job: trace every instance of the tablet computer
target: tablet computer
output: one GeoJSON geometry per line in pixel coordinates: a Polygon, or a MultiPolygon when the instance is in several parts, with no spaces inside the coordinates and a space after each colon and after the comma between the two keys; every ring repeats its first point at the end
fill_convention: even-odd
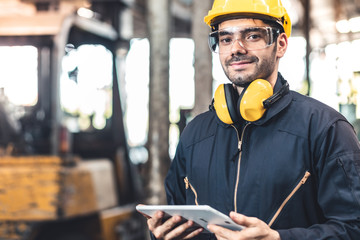
{"type": "Polygon", "coordinates": [[[207,205],[137,205],[136,210],[150,217],[158,210],[165,212],[165,218],[168,217],[177,215],[182,217],[187,220],[192,220],[197,227],[201,227],[208,232],[207,225],[210,224],[214,224],[232,230],[241,231],[244,227],[235,223],[230,217],[207,205]]]}

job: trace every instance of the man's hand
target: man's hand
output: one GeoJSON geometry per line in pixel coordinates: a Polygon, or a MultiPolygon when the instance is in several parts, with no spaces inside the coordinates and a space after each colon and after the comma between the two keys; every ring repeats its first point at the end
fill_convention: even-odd
{"type": "Polygon", "coordinates": [[[242,231],[234,231],[215,225],[208,225],[209,230],[215,234],[218,240],[240,240],[251,239],[274,240],[280,240],[280,236],[278,232],[270,228],[266,223],[262,221],[257,218],[252,217],[248,217],[231,211],[230,215],[231,219],[236,223],[245,227],[242,231]]]}
{"type": "Polygon", "coordinates": [[[194,223],[191,221],[187,221],[183,223],[179,224],[183,219],[179,216],[174,216],[170,218],[163,222],[164,212],[158,211],[150,218],[148,218],[147,223],[149,229],[157,239],[161,240],[180,239],[189,239],[199,234],[203,229],[201,228],[197,229],[193,231],[189,231],[189,228],[193,227],[194,223]]]}

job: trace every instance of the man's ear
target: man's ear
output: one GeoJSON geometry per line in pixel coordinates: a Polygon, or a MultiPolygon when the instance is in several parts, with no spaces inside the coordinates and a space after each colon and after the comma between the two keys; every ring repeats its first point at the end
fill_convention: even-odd
{"type": "Polygon", "coordinates": [[[288,43],[288,39],[285,33],[282,33],[278,36],[277,41],[277,47],[278,45],[277,52],[277,57],[279,58],[283,57],[287,49],[288,43]]]}

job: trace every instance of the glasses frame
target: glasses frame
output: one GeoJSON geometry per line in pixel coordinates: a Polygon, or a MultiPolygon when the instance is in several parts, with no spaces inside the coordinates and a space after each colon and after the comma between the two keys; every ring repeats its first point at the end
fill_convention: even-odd
{"type": "Polygon", "coordinates": [[[267,33],[270,34],[269,39],[269,41],[266,46],[265,46],[261,48],[250,49],[246,48],[241,38],[236,38],[231,44],[230,48],[232,48],[234,43],[238,42],[241,47],[248,51],[252,51],[261,50],[269,47],[274,44],[276,40],[280,33],[280,29],[274,27],[266,26],[253,26],[239,27],[235,26],[237,27],[230,27],[222,29],[217,30],[210,33],[208,37],[208,44],[211,51],[215,53],[225,53],[220,51],[219,40],[219,33],[221,32],[228,31],[232,33],[239,32],[243,32],[250,29],[255,29],[257,28],[266,29],[267,33]],[[216,38],[218,39],[214,41],[213,39],[217,39],[216,38]],[[216,36],[212,35],[216,34],[216,36]]]}

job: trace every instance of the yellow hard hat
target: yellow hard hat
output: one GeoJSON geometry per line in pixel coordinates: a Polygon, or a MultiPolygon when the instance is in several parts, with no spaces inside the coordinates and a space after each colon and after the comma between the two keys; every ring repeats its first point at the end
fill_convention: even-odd
{"type": "Polygon", "coordinates": [[[283,26],[285,34],[290,38],[291,32],[291,23],[290,18],[286,10],[283,6],[280,0],[214,0],[212,8],[204,19],[205,23],[211,27],[213,23],[215,18],[222,16],[236,14],[242,14],[246,15],[250,14],[267,16],[274,18],[283,26]]]}

